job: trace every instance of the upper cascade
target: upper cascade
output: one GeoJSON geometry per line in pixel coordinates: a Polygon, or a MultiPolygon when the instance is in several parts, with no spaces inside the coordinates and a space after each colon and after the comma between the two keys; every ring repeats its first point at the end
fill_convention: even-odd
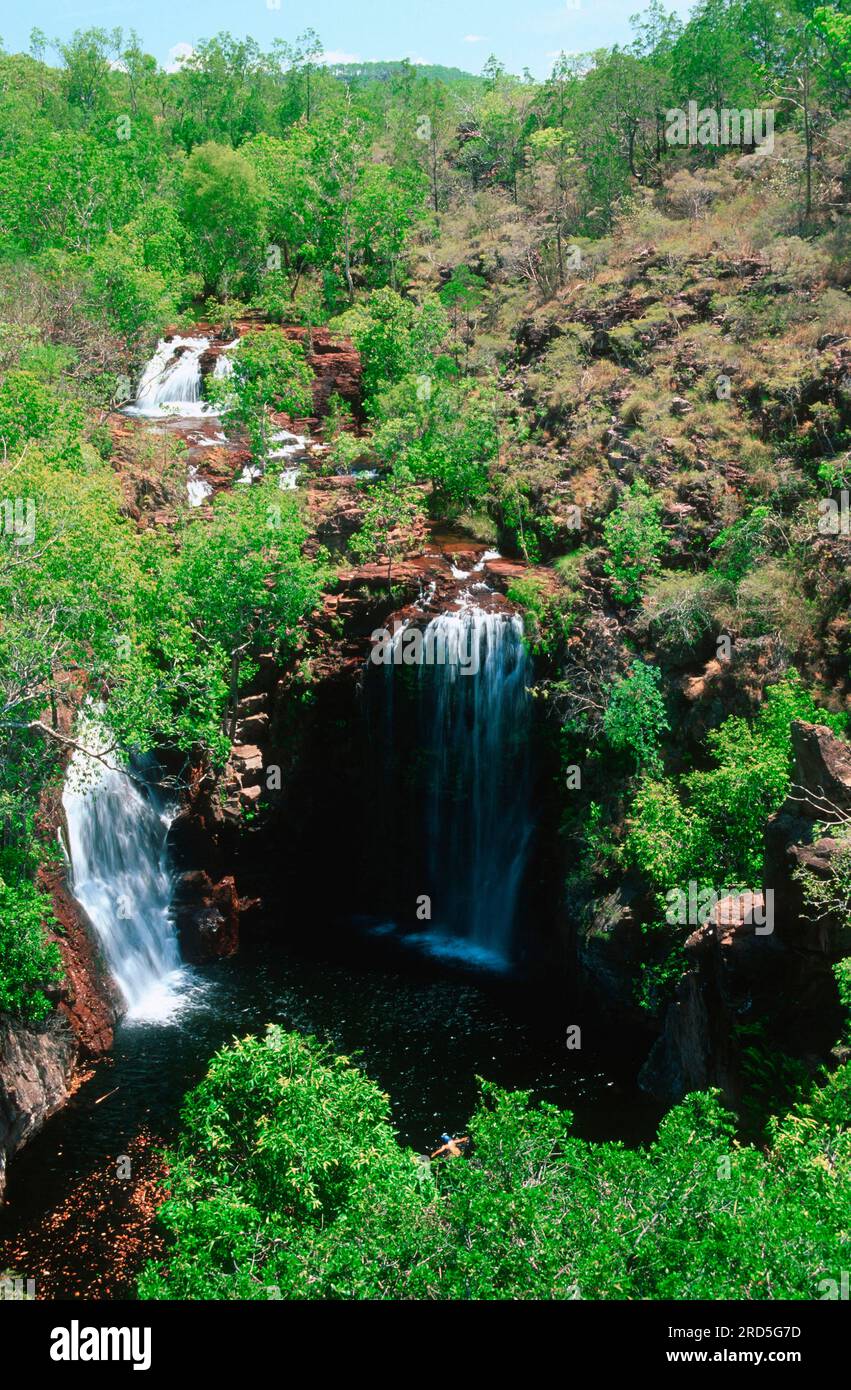
{"type": "Polygon", "coordinates": [[[160,340],[152,357],[143,371],[137,390],[135,402],[127,408],[129,413],[153,417],[176,415],[184,418],[199,417],[216,412],[201,396],[202,385],[201,362],[203,354],[209,350],[210,342],[206,337],[173,337],[160,340]]]}

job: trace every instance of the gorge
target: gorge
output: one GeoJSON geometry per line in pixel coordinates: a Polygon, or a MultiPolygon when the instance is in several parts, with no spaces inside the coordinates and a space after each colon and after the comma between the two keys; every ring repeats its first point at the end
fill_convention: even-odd
{"type": "Polygon", "coordinates": [[[846,1284],[851,1224],[851,540],[847,530],[851,417],[847,19],[834,4],[759,10],[741,0],[702,0],[689,20],[652,8],[615,47],[553,58],[548,76],[514,75],[493,55],[478,74],[433,64],[326,61],[316,35],[262,43],[219,33],[165,67],[135,35],[92,28],[0,57],[0,1284],[50,1299],[372,1301],[806,1299],[846,1284]],[[771,112],[772,143],[679,145],[659,111],[701,109],[717,97],[771,112]]]}

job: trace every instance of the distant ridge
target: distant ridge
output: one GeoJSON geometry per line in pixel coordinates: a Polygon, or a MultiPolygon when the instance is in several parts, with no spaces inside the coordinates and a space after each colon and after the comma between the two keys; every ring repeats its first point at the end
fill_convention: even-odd
{"type": "Polygon", "coordinates": [[[386,81],[398,75],[408,68],[425,77],[446,82],[461,82],[477,83],[481,81],[480,77],[460,69],[439,64],[426,64],[412,63],[409,59],[363,62],[329,63],[325,65],[328,71],[343,80],[352,83],[366,83],[376,81],[386,81]]]}

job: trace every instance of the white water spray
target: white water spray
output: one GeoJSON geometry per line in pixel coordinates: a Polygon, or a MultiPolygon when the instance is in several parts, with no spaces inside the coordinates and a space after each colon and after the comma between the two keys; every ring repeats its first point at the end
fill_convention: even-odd
{"type": "MultiPolygon", "coordinates": [[[[389,836],[403,820],[413,786],[418,809],[414,826],[418,845],[402,849],[418,865],[412,893],[426,893],[431,905],[430,928],[404,939],[432,953],[494,968],[507,968],[514,956],[514,927],[532,839],[530,748],[530,668],[520,615],[482,609],[466,597],[459,608],[437,615],[424,628],[413,690],[403,664],[388,662],[383,683],[373,689],[381,704],[379,729],[389,836]],[[399,737],[412,740],[411,746],[399,745],[399,737]]],[[[401,644],[409,627],[406,623],[396,637],[401,644]]]]}
{"type": "Polygon", "coordinates": [[[202,400],[201,358],[210,346],[208,338],[174,338],[159,341],[155,352],[145,368],[139,383],[135,403],[127,408],[128,413],[151,417],[173,415],[182,418],[192,418],[214,413],[208,403],[202,400]]]}
{"type": "Polygon", "coordinates": [[[69,766],[62,801],[68,830],[72,891],[96,929],[109,969],[123,996],[130,1018],[162,1019],[175,1010],[181,979],[179,948],[170,909],[171,885],[165,844],[174,812],[151,789],[145,788],[116,763],[114,754],[102,752],[111,745],[103,730],[91,721],[81,731],[82,748],[76,751],[69,766]]]}

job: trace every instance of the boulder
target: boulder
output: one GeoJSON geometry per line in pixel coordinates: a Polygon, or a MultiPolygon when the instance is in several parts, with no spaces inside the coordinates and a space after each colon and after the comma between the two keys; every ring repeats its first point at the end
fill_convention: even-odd
{"type": "Polygon", "coordinates": [[[78,1043],[67,1016],[54,1012],[42,1025],[27,1025],[0,1014],[0,1201],[3,1197],[8,1162],[12,1155],[42,1128],[45,1122],[65,1104],[71,1092],[78,1053],[78,1043]]]}
{"type": "Polygon", "coordinates": [[[215,884],[209,874],[201,869],[183,873],[176,882],[172,901],[176,927],[184,960],[194,964],[200,964],[234,955],[238,949],[239,937],[239,916],[242,905],[236,891],[235,880],[229,874],[215,884]]]}
{"type": "Polygon", "coordinates": [[[636,910],[637,891],[634,885],[625,882],[610,893],[592,900],[580,915],[577,937],[577,952],[580,966],[586,981],[608,1008],[613,1007],[627,1015],[638,1013],[634,987],[644,952],[640,912],[636,910]]]}
{"type": "Polygon", "coordinates": [[[832,820],[837,818],[837,813],[851,813],[851,744],[835,735],[829,728],[796,720],[792,726],[792,732],[795,766],[792,791],[787,806],[797,809],[799,815],[816,820],[832,820]]]}

